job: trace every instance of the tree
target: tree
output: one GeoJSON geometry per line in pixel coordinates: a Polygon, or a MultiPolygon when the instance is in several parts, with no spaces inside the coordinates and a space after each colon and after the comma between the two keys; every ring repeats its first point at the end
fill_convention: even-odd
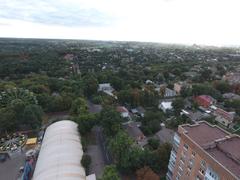
{"type": "Polygon", "coordinates": [[[154,150],[157,149],[160,144],[158,139],[150,138],[149,140],[148,138],[148,143],[150,147],[154,150]]]}
{"type": "Polygon", "coordinates": [[[87,113],[87,109],[88,109],[87,103],[85,99],[78,97],[80,98],[75,99],[72,103],[71,107],[70,112],[72,115],[79,115],[87,113]]]}
{"type": "Polygon", "coordinates": [[[89,170],[89,167],[91,163],[91,156],[87,155],[88,154],[84,154],[81,160],[81,162],[82,166],[85,168],[86,174],[89,170]]]}
{"type": "Polygon", "coordinates": [[[114,136],[121,128],[121,124],[122,120],[119,113],[114,109],[112,107],[108,107],[108,106],[104,108],[103,109],[100,114],[100,124],[102,125],[104,132],[107,136],[114,136]]]}
{"type": "Polygon", "coordinates": [[[89,97],[90,96],[97,93],[98,83],[97,79],[92,75],[90,74],[86,74],[83,79],[84,89],[83,87],[84,93],[84,94],[89,97]]]}
{"type": "Polygon", "coordinates": [[[109,165],[105,167],[104,170],[101,180],[120,180],[120,177],[119,176],[115,165],[109,165]]]}
{"type": "Polygon", "coordinates": [[[183,98],[176,98],[172,103],[172,105],[176,114],[179,114],[184,107],[184,102],[183,98]]]}
{"type": "Polygon", "coordinates": [[[129,152],[131,147],[133,143],[133,140],[123,131],[119,131],[116,135],[115,137],[110,140],[109,145],[110,149],[113,154],[114,158],[119,162],[122,162],[125,157],[126,159],[126,154],[129,152]]]}
{"type": "Polygon", "coordinates": [[[160,124],[164,118],[164,116],[162,112],[156,111],[158,112],[151,111],[147,111],[145,114],[144,118],[141,119],[142,124],[141,129],[143,130],[144,134],[149,135],[151,135],[155,133],[160,130],[160,124]]]}
{"type": "Polygon", "coordinates": [[[23,123],[29,124],[32,128],[34,128],[38,127],[41,123],[42,118],[43,114],[42,108],[40,106],[36,105],[29,105],[24,109],[23,116],[23,123]]]}
{"type": "Polygon", "coordinates": [[[145,166],[142,168],[137,170],[136,173],[136,179],[139,180],[160,180],[160,178],[157,174],[153,172],[151,168],[147,166],[145,166]]]}
{"type": "Polygon", "coordinates": [[[230,92],[231,91],[231,87],[227,82],[223,81],[218,81],[214,83],[214,87],[223,94],[224,93],[230,92]]]}
{"type": "Polygon", "coordinates": [[[168,163],[169,160],[172,147],[171,144],[167,143],[165,143],[160,146],[159,147],[156,152],[158,158],[159,164],[159,170],[161,171],[165,171],[165,172],[167,171],[168,163]]]}
{"type": "Polygon", "coordinates": [[[90,132],[92,128],[96,123],[96,116],[95,114],[85,113],[87,114],[82,114],[78,116],[73,119],[78,125],[79,131],[81,135],[85,135],[86,133],[90,132]]]}

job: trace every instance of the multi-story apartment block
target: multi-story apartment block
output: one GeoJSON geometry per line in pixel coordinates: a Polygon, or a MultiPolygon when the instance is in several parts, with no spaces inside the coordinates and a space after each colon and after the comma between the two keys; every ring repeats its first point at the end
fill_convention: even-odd
{"type": "Polygon", "coordinates": [[[179,126],[178,131],[174,137],[174,141],[169,162],[167,176],[167,180],[235,180],[240,179],[240,136],[226,132],[226,131],[215,125],[211,125],[205,121],[201,121],[196,124],[192,125],[187,124],[179,126]]]}

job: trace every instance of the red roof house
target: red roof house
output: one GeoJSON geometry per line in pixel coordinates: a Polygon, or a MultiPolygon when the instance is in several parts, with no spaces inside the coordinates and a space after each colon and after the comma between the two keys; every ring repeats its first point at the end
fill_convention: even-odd
{"type": "Polygon", "coordinates": [[[196,96],[194,99],[197,103],[199,106],[203,106],[203,107],[207,108],[211,105],[215,103],[217,101],[215,99],[208,95],[199,95],[201,96],[196,96]]]}

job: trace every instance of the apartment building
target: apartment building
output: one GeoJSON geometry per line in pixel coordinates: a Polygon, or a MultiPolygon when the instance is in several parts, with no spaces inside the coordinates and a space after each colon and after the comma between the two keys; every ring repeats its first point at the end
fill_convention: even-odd
{"type": "Polygon", "coordinates": [[[205,121],[201,121],[196,124],[192,125],[187,124],[179,126],[177,134],[175,132],[174,140],[168,167],[167,178],[169,180],[235,180],[240,179],[240,136],[226,132],[226,131],[215,125],[211,125],[205,121]]]}

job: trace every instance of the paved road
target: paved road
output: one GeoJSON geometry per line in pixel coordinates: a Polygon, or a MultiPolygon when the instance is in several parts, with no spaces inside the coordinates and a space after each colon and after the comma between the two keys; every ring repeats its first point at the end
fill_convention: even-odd
{"type": "Polygon", "coordinates": [[[90,114],[91,113],[97,113],[101,112],[102,108],[102,106],[101,105],[93,104],[89,99],[87,102],[90,114]]]}
{"type": "Polygon", "coordinates": [[[7,159],[5,162],[1,163],[0,164],[0,179],[3,180],[16,180],[18,175],[19,169],[21,166],[24,166],[25,158],[25,153],[23,152],[24,153],[18,152],[20,153],[15,154],[10,158],[12,159],[7,159]]]}
{"type": "Polygon", "coordinates": [[[92,160],[89,171],[90,171],[89,174],[94,173],[95,173],[97,178],[101,178],[105,165],[111,164],[112,162],[112,160],[109,154],[104,145],[104,143],[101,128],[99,127],[95,127],[92,129],[92,133],[94,134],[96,140],[96,144],[94,145],[89,145],[87,149],[87,154],[89,154],[91,156],[92,160]]]}

